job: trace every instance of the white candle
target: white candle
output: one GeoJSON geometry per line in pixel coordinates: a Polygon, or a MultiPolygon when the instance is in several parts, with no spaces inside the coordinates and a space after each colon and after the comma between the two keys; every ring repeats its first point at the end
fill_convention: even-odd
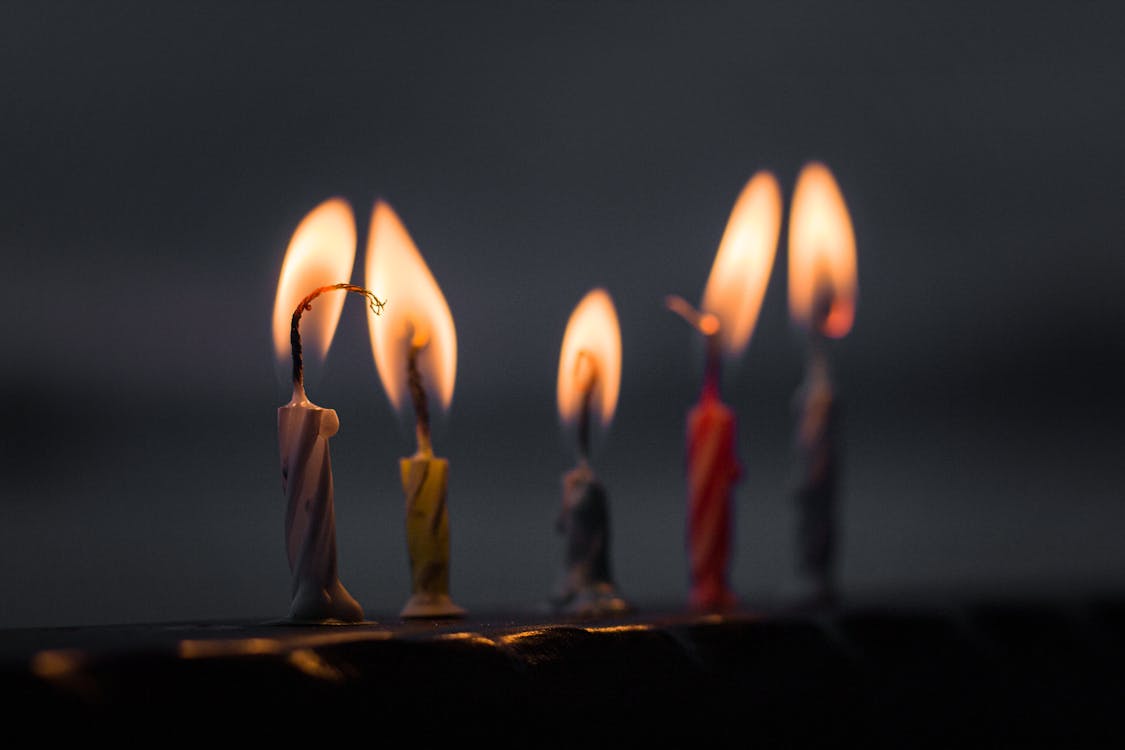
{"type": "MultiPolygon", "coordinates": [[[[279,362],[292,359],[293,398],[278,410],[278,433],[282,488],[286,499],[285,540],[291,579],[290,620],[302,622],[362,621],[365,613],[338,578],[333,479],[328,440],[339,431],[337,412],[312,404],[305,394],[300,326],[304,311],[312,311],[312,301],[329,290],[362,293],[376,312],[381,311],[383,303],[366,289],[335,281],[350,277],[355,257],[355,225],[350,206],[339,198],[324,202],[306,216],[293,235],[282,266],[274,311],[274,345],[279,362]]],[[[310,349],[322,358],[328,351],[344,302],[343,296],[332,295],[320,301],[306,322],[311,331],[310,349]]]]}
{"type": "Polygon", "coordinates": [[[333,479],[328,441],[340,428],[336,410],[322,408],[308,401],[301,383],[296,383],[291,402],[278,409],[278,427],[283,491],[286,499],[285,532],[289,565],[292,577],[290,619],[296,621],[337,620],[351,622],[364,620],[363,609],[338,579],[333,479]]]}
{"type": "Polygon", "coordinates": [[[340,290],[364,295],[375,314],[381,313],[384,303],[368,290],[348,284],[338,284],[318,288],[301,300],[291,318],[291,336],[294,392],[291,401],[277,412],[283,488],[287,501],[286,528],[287,551],[292,580],[290,619],[297,621],[338,620],[352,622],[364,619],[362,609],[338,579],[337,568],[333,481],[328,441],[339,429],[339,420],[335,410],[321,408],[308,400],[304,389],[301,339],[299,329],[302,313],[311,308],[311,301],[326,291],[340,290]]]}

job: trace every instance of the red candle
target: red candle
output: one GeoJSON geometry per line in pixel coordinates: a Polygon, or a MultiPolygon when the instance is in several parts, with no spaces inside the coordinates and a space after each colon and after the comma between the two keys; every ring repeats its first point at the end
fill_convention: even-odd
{"type": "Polygon", "coordinates": [[[688,415],[686,456],[688,481],[688,502],[686,532],[691,607],[701,610],[729,609],[737,603],[729,580],[733,552],[734,490],[743,473],[737,455],[737,420],[731,409],[720,398],[722,360],[739,356],[748,343],[754,327],[773,264],[781,222],[781,193],[773,174],[758,172],[745,186],[734,207],[716,255],[699,311],[680,297],[668,297],[667,304],[705,337],[707,344],[707,361],[701,396],[688,415]]]}
{"type": "Polygon", "coordinates": [[[717,351],[708,369],[699,401],[689,412],[687,426],[688,503],[687,534],[691,585],[690,604],[697,609],[729,608],[737,602],[728,581],[731,558],[734,488],[742,474],[736,451],[736,421],[733,411],[720,400],[717,351]]]}

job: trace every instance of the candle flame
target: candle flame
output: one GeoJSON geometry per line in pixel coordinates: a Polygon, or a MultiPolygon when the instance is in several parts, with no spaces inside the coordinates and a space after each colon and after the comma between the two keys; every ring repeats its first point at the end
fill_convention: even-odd
{"type": "Polygon", "coordinates": [[[760,171],[751,178],[743,189],[733,208],[721,241],[706,285],[700,313],[713,316],[708,327],[713,332],[716,322],[721,349],[729,355],[738,355],[745,349],[755,326],[773,264],[781,225],[782,203],[781,192],[775,177],[769,171],[760,171]]]}
{"type": "Polygon", "coordinates": [[[803,168],[796,183],[790,215],[789,240],[789,296],[791,317],[803,327],[817,326],[824,335],[834,338],[841,338],[851,330],[854,320],[857,285],[856,247],[851,219],[843,197],[831,172],[821,163],[813,162],[803,168]],[[818,303],[827,305],[827,309],[817,312],[818,303]]]}
{"type": "Polygon", "coordinates": [[[579,416],[586,392],[592,387],[590,402],[591,416],[596,416],[603,427],[609,424],[614,414],[619,393],[621,373],[621,337],[617,314],[612,298],[605,289],[597,288],[587,293],[572,312],[565,330],[560,355],[557,386],[558,407],[560,418],[564,423],[573,423],[579,416]]]}
{"type": "Polygon", "coordinates": [[[370,338],[374,360],[381,382],[394,408],[401,409],[409,398],[408,363],[412,347],[417,350],[416,363],[426,389],[437,396],[443,409],[449,409],[453,395],[456,367],[456,334],[452,315],[440,288],[404,225],[389,204],[380,199],[373,211],[366,258],[366,287],[386,296],[388,304],[379,321],[372,315],[368,316],[370,338]]]}
{"type": "MultiPolygon", "coordinates": [[[[280,364],[291,357],[290,331],[293,313],[302,299],[317,288],[350,280],[356,253],[356,236],[354,216],[350,206],[344,199],[332,198],[320,204],[306,215],[295,230],[285,254],[278,283],[272,321],[274,350],[280,364]]],[[[341,315],[346,295],[326,295],[319,298],[309,311],[303,314],[301,324],[302,348],[320,359],[326,357],[341,315]]]]}

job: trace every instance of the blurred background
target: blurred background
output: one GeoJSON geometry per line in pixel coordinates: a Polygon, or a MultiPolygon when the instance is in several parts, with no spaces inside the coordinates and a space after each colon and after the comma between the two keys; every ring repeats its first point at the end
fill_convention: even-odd
{"type": "MultiPolygon", "coordinates": [[[[834,170],[851,212],[858,244],[859,300],[854,330],[831,348],[845,414],[840,573],[845,595],[884,597],[935,591],[987,596],[1125,585],[1125,399],[1121,398],[1125,213],[1124,9],[1115,3],[993,3],[971,10],[939,3],[425,2],[199,4],[8,2],[0,15],[0,244],[5,321],[0,373],[0,627],[282,617],[290,601],[275,415],[290,389],[276,377],[269,324],[286,243],[306,211],[336,195],[355,208],[361,245],[352,282],[362,283],[363,244],[375,198],[389,200],[407,226],[445,294],[456,322],[460,360],[452,409],[435,428],[435,449],[451,461],[452,597],[475,613],[538,610],[561,571],[563,540],[554,533],[561,474],[574,463],[574,447],[559,427],[554,392],[559,347],[569,311],[592,286],[604,286],[616,300],[625,351],[618,413],[592,459],[611,496],[613,571],[624,594],[641,606],[673,608],[686,604],[684,415],[698,394],[703,363],[700,341],[662,302],[672,292],[698,303],[734,199],[755,170],[772,169],[789,200],[799,167],[816,158],[834,170]]],[[[372,363],[361,299],[349,297],[328,359],[307,364],[309,396],[341,417],[333,450],[340,577],[373,619],[395,618],[410,591],[397,458],[414,450],[411,429],[390,407],[372,363]]],[[[794,583],[793,394],[803,373],[803,342],[787,318],[784,224],[777,259],[750,347],[726,371],[724,396],[740,418],[734,589],[748,607],[782,601],[794,583]]]]}

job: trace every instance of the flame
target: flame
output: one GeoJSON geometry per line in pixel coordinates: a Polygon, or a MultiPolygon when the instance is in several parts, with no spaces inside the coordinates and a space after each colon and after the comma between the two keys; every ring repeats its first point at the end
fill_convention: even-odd
{"type": "MultiPolygon", "coordinates": [[[[278,283],[273,316],[274,351],[280,363],[291,356],[290,334],[292,316],[299,302],[309,293],[322,286],[350,281],[356,253],[356,236],[354,216],[350,206],[344,199],[332,198],[322,203],[306,215],[294,232],[285,255],[278,283]]],[[[323,359],[327,353],[341,315],[346,295],[334,294],[320,297],[301,318],[301,340],[304,351],[323,359]]]]}
{"type": "Polygon", "coordinates": [[[592,412],[600,417],[601,426],[607,426],[614,414],[619,393],[621,373],[621,337],[617,314],[611,296],[602,288],[589,291],[572,312],[565,330],[560,356],[557,389],[559,415],[563,422],[569,423],[575,420],[583,406],[583,397],[592,377],[594,380],[590,403],[592,412]]]}
{"type": "Polygon", "coordinates": [[[378,374],[391,402],[396,409],[401,409],[408,395],[408,358],[411,347],[422,347],[417,356],[417,366],[428,391],[437,394],[443,409],[449,409],[453,395],[457,357],[456,334],[452,315],[440,288],[399,217],[387,203],[381,200],[376,203],[373,213],[366,257],[366,286],[388,301],[387,306],[378,322],[372,314],[368,316],[371,345],[378,374]]]}
{"type": "Polygon", "coordinates": [[[838,339],[847,334],[853,326],[857,285],[856,247],[851,219],[842,195],[832,174],[825,165],[814,162],[803,167],[796,184],[790,215],[789,240],[789,293],[791,317],[805,328],[813,322],[814,306],[819,295],[829,295],[830,307],[819,327],[824,335],[838,339]]]}
{"type": "Polygon", "coordinates": [[[754,329],[774,260],[781,224],[782,203],[781,192],[776,178],[769,171],[760,171],[749,180],[735,204],[720,243],[704,293],[701,312],[717,319],[721,348],[729,355],[737,355],[744,350],[754,329]]]}

